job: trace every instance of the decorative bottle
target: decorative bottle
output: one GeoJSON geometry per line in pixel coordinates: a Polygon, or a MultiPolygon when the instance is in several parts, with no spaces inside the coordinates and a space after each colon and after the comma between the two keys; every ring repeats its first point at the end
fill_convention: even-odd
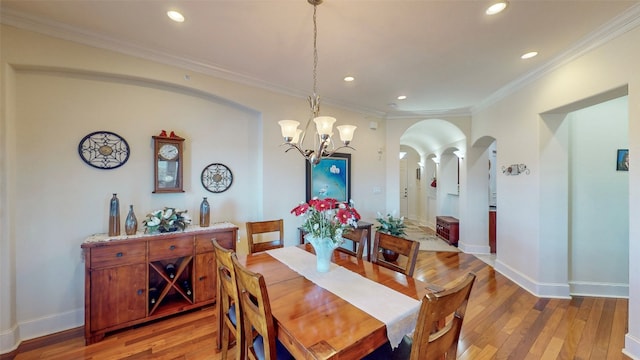
{"type": "Polygon", "coordinates": [[[200,205],[200,227],[208,227],[210,224],[210,206],[207,200],[207,197],[204,197],[200,205]]]}
{"type": "Polygon", "coordinates": [[[133,205],[130,205],[129,212],[125,221],[125,231],[127,235],[132,235],[136,234],[137,230],[137,219],[133,210],[133,205]]]}
{"type": "Polygon", "coordinates": [[[108,236],[116,236],[120,235],[120,218],[119,203],[119,199],[117,198],[117,194],[114,193],[110,201],[109,221],[109,225],[108,236]]]}

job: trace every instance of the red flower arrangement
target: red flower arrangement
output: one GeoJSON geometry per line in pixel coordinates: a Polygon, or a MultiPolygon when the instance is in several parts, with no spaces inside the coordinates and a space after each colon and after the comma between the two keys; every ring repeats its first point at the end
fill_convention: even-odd
{"type": "Polygon", "coordinates": [[[361,217],[351,202],[347,203],[339,202],[335,199],[327,198],[321,200],[317,198],[313,198],[307,203],[302,203],[290,211],[297,216],[304,216],[305,218],[302,228],[306,231],[308,235],[318,238],[329,238],[336,244],[343,243],[342,234],[349,231],[353,228],[357,227],[357,222],[361,217]]]}

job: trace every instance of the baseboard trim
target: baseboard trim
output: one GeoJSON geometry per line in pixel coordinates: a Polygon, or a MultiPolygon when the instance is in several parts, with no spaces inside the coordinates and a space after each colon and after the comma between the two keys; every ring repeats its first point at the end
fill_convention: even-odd
{"type": "Polygon", "coordinates": [[[634,360],[640,360],[640,339],[633,336],[629,334],[626,334],[625,339],[625,346],[622,351],[624,354],[634,360]]]}
{"type": "Polygon", "coordinates": [[[494,269],[511,280],[536,297],[547,298],[571,299],[569,284],[555,283],[540,283],[533,280],[527,276],[513,269],[498,259],[496,262],[494,269]]]}
{"type": "Polygon", "coordinates": [[[0,353],[10,353],[22,343],[26,341],[43,337],[83,326],[84,322],[84,308],[69,311],[53,315],[30,320],[19,323],[13,328],[4,333],[0,334],[0,353]]]}
{"type": "Polygon", "coordinates": [[[582,296],[600,297],[617,298],[629,298],[629,284],[611,283],[578,282],[569,282],[571,295],[582,296]]]}
{"type": "Polygon", "coordinates": [[[22,341],[15,350],[4,354],[0,354],[0,360],[10,360],[15,358],[18,354],[53,344],[65,341],[70,339],[84,336],[84,326],[79,327],[51,334],[28,340],[22,341]]]}

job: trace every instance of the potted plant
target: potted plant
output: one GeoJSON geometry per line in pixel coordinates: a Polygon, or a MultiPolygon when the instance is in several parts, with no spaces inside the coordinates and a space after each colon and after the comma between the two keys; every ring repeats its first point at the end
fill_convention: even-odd
{"type": "MultiPolygon", "coordinates": [[[[376,220],[378,221],[379,225],[377,226],[376,231],[394,236],[401,237],[407,236],[405,230],[406,226],[404,223],[404,217],[397,217],[393,214],[387,214],[386,216],[382,216],[378,211],[376,220]]],[[[399,254],[387,249],[382,249],[383,256],[386,261],[393,262],[397,260],[399,254]]]]}

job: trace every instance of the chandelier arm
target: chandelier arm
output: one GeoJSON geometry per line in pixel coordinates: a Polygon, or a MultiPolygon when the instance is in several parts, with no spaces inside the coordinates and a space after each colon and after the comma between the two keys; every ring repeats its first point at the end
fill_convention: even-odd
{"type": "Polygon", "coordinates": [[[305,157],[305,159],[308,159],[308,156],[307,151],[302,150],[298,145],[290,143],[285,143],[287,142],[283,143],[279,146],[288,146],[288,148],[289,149],[285,150],[285,153],[293,149],[294,149],[298,150],[303,157],[305,157]]]}
{"type": "Polygon", "coordinates": [[[339,150],[344,148],[348,148],[353,150],[355,151],[356,149],[348,145],[344,145],[337,148],[333,149],[329,152],[323,151],[322,156],[323,158],[332,156],[333,154],[339,150]]]}

